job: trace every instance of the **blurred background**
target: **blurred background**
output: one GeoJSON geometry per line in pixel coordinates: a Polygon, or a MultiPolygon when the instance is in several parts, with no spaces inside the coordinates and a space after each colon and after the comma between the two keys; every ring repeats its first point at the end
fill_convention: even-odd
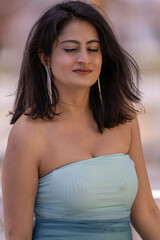
{"type": "MultiPolygon", "coordinates": [[[[142,79],[140,87],[143,94],[142,97],[143,104],[147,113],[139,115],[139,118],[144,154],[148,173],[152,189],[153,196],[160,208],[160,108],[160,23],[160,0],[94,0],[88,2],[93,2],[101,6],[106,12],[111,21],[112,27],[120,43],[136,60],[141,70],[141,77],[142,79]]],[[[3,225],[2,203],[1,182],[1,169],[8,136],[11,127],[9,124],[11,116],[7,116],[9,110],[11,110],[14,100],[14,93],[16,89],[20,67],[25,42],[32,25],[36,21],[40,14],[53,4],[60,1],[48,0],[0,0],[0,240],[4,240],[3,225]]],[[[141,239],[133,229],[134,240],[141,239]]]]}

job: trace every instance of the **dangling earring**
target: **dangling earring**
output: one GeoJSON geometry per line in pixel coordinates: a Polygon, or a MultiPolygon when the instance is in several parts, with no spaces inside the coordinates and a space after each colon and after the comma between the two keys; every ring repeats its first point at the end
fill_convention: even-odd
{"type": "Polygon", "coordinates": [[[100,82],[100,78],[98,76],[98,88],[100,100],[102,103],[102,96],[100,82]]]}
{"type": "Polygon", "coordinates": [[[52,87],[51,82],[51,71],[49,66],[47,65],[45,65],[45,67],[47,75],[47,84],[48,94],[52,105],[52,88],[51,85],[52,87]]]}

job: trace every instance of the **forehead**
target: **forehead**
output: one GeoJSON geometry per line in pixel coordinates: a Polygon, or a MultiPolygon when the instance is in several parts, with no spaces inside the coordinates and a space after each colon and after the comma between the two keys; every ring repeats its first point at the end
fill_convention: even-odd
{"type": "Polygon", "coordinates": [[[68,39],[72,39],[82,41],[86,41],[86,42],[92,39],[99,40],[98,32],[97,31],[95,27],[90,23],[86,21],[82,20],[73,20],[67,24],[62,31],[58,38],[58,41],[63,41],[68,39]]]}

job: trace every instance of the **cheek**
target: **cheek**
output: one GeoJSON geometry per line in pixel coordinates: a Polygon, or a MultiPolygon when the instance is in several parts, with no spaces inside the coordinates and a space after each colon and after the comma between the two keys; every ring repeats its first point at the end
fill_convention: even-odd
{"type": "Polygon", "coordinates": [[[98,72],[102,71],[101,70],[102,62],[102,57],[100,56],[99,58],[95,58],[94,61],[95,70],[98,72]]]}
{"type": "Polygon", "coordinates": [[[73,62],[74,62],[73,59],[70,58],[70,57],[63,55],[59,55],[52,58],[52,66],[53,70],[60,69],[62,70],[67,69],[71,66],[72,66],[73,62]]]}
{"type": "Polygon", "coordinates": [[[55,55],[52,57],[51,64],[52,73],[55,79],[63,80],[65,75],[65,77],[68,76],[72,68],[74,61],[70,58],[69,57],[64,55],[58,54],[56,57],[55,55]]]}

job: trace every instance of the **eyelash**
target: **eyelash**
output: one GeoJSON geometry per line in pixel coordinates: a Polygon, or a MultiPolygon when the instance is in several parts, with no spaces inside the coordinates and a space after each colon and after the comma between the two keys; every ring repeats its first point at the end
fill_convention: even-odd
{"type": "MultiPolygon", "coordinates": [[[[63,49],[67,52],[69,52],[76,51],[78,49],[63,49]]],[[[98,49],[86,49],[89,51],[94,52],[98,52],[98,49]]]]}

